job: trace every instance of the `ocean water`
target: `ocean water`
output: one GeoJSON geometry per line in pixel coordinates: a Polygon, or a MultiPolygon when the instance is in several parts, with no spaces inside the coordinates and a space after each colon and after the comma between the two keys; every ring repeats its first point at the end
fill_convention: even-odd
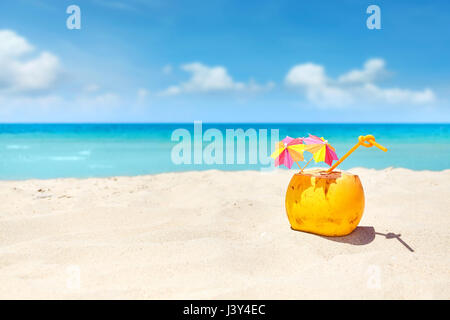
{"type": "MultiPolygon", "coordinates": [[[[223,135],[223,164],[194,163],[193,149],[190,164],[175,164],[171,156],[173,149],[179,142],[171,139],[174,129],[186,129],[191,134],[191,147],[195,145],[193,123],[186,124],[0,124],[0,178],[9,180],[39,178],[82,177],[101,177],[127,175],[138,175],[180,171],[216,169],[223,170],[266,170],[272,168],[274,163],[267,163],[269,151],[265,157],[258,155],[257,163],[249,163],[249,153],[248,142],[244,152],[245,163],[237,164],[238,148],[234,147],[236,160],[232,163],[226,164],[226,153],[231,150],[225,139],[227,129],[253,129],[259,134],[267,130],[267,141],[270,146],[271,130],[278,130],[280,140],[287,135],[294,137],[305,136],[309,133],[325,137],[335,147],[339,158],[356,143],[358,135],[373,134],[378,142],[389,149],[386,153],[374,147],[370,148],[361,147],[338,167],[346,170],[353,167],[362,167],[380,169],[390,167],[400,167],[418,170],[441,170],[450,168],[450,124],[230,124],[202,124],[203,133],[209,129],[215,129],[223,135]]],[[[204,148],[211,142],[203,142],[204,148]]],[[[265,138],[258,136],[259,143],[265,138]]],[[[220,159],[220,152],[216,156],[220,159]]],[[[309,155],[304,156],[309,159],[309,155]]]]}

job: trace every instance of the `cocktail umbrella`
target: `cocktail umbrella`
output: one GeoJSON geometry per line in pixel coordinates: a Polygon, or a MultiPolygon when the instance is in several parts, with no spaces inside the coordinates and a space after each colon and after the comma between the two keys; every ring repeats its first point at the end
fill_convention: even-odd
{"type": "Polygon", "coordinates": [[[305,150],[311,152],[316,163],[322,161],[326,163],[331,167],[333,160],[338,160],[335,150],[323,137],[320,138],[316,136],[309,134],[309,138],[304,138],[303,140],[306,145],[305,150]]]}
{"type": "Polygon", "coordinates": [[[303,153],[305,149],[305,145],[303,143],[303,138],[292,138],[288,136],[277,144],[275,152],[270,156],[275,159],[275,166],[284,165],[290,169],[294,161],[295,161],[300,168],[297,161],[304,161],[303,153]]]}

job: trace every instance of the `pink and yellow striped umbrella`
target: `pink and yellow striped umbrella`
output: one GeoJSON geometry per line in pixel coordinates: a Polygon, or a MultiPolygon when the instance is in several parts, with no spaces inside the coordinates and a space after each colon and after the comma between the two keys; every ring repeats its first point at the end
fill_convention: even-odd
{"type": "Polygon", "coordinates": [[[298,163],[298,161],[304,161],[303,153],[306,147],[303,143],[303,138],[297,138],[295,139],[288,136],[277,144],[275,152],[270,156],[275,159],[275,166],[285,165],[289,170],[292,166],[294,161],[298,163]]]}
{"type": "Polygon", "coordinates": [[[331,167],[333,160],[339,160],[337,156],[334,148],[322,137],[320,138],[316,136],[309,134],[309,138],[304,138],[303,140],[306,145],[304,150],[311,152],[316,163],[322,161],[326,163],[331,167]]]}

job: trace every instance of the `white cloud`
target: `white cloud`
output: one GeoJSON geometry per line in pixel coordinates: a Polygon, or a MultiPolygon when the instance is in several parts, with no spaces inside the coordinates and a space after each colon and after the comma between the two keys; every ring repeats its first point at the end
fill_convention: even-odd
{"type": "Polygon", "coordinates": [[[34,48],[23,38],[17,35],[14,31],[8,30],[0,30],[0,58],[11,57],[15,57],[31,52],[34,48]]]}
{"type": "Polygon", "coordinates": [[[56,82],[60,73],[60,66],[59,59],[53,54],[44,51],[33,57],[29,57],[35,50],[31,44],[24,38],[18,35],[14,31],[8,30],[0,30],[0,91],[4,93],[11,93],[15,94],[26,93],[49,90],[56,82]]]}
{"type": "Polygon", "coordinates": [[[303,90],[308,101],[320,107],[342,107],[363,102],[369,102],[373,103],[382,102],[390,104],[426,104],[434,102],[436,99],[434,92],[429,88],[419,91],[397,88],[381,88],[373,83],[379,81],[383,76],[389,74],[385,67],[385,61],[381,59],[370,59],[364,65],[363,69],[359,70],[352,70],[340,76],[336,80],[328,77],[323,66],[311,63],[307,63],[294,66],[288,73],[285,78],[285,84],[291,87],[303,90]]]}
{"type": "MultiPolygon", "coordinates": [[[[6,121],[52,121],[56,120],[71,121],[75,119],[88,119],[98,117],[107,117],[120,108],[124,106],[121,96],[113,90],[102,90],[100,85],[90,80],[81,83],[77,86],[70,88],[75,90],[64,91],[62,87],[57,86],[63,70],[58,57],[46,51],[39,51],[31,45],[27,39],[10,30],[0,30],[0,118],[6,121]]],[[[138,89],[135,96],[140,100],[149,94],[145,89],[138,89]]]]}
{"type": "Polygon", "coordinates": [[[430,103],[436,100],[435,94],[431,89],[427,88],[421,91],[416,91],[405,89],[394,88],[388,89],[382,89],[372,84],[367,84],[364,88],[365,91],[375,97],[386,101],[393,104],[397,103],[408,102],[415,104],[423,104],[430,103]]]}
{"type": "Polygon", "coordinates": [[[297,65],[292,68],[287,75],[285,80],[288,85],[297,86],[319,86],[323,84],[327,81],[324,70],[322,66],[311,63],[304,63],[306,64],[297,65]]]}
{"type": "Polygon", "coordinates": [[[385,69],[385,60],[377,58],[375,59],[371,59],[365,62],[363,70],[353,70],[347,73],[340,76],[338,80],[341,83],[369,83],[373,82],[377,80],[387,73],[385,69]]]}
{"type": "Polygon", "coordinates": [[[261,85],[257,84],[253,81],[249,81],[248,83],[238,82],[234,81],[227,71],[225,67],[219,66],[210,67],[200,63],[197,62],[193,63],[182,65],[181,69],[191,74],[191,76],[189,80],[178,85],[169,87],[160,94],[165,95],[177,95],[183,93],[198,93],[215,92],[238,91],[257,91],[271,89],[275,85],[271,82],[265,85],[261,85]]]}
{"type": "Polygon", "coordinates": [[[346,104],[351,103],[352,99],[351,95],[341,88],[329,85],[330,81],[326,76],[324,68],[322,66],[311,63],[307,63],[295,66],[290,70],[285,79],[285,83],[289,86],[303,88],[305,91],[307,99],[318,105],[326,104],[327,105],[332,104],[335,106],[340,106],[346,104]]]}

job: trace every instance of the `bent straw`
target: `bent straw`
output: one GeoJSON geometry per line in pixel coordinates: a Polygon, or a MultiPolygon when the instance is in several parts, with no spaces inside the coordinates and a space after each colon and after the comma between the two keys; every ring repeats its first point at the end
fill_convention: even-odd
{"type": "Polygon", "coordinates": [[[375,146],[379,148],[381,150],[385,152],[388,151],[386,150],[388,149],[374,141],[376,140],[375,139],[373,135],[368,135],[364,136],[359,136],[358,141],[358,143],[352,148],[331,167],[327,170],[327,173],[330,173],[332,171],[341,163],[353,152],[360,146],[362,145],[366,147],[370,147],[375,146]]]}

